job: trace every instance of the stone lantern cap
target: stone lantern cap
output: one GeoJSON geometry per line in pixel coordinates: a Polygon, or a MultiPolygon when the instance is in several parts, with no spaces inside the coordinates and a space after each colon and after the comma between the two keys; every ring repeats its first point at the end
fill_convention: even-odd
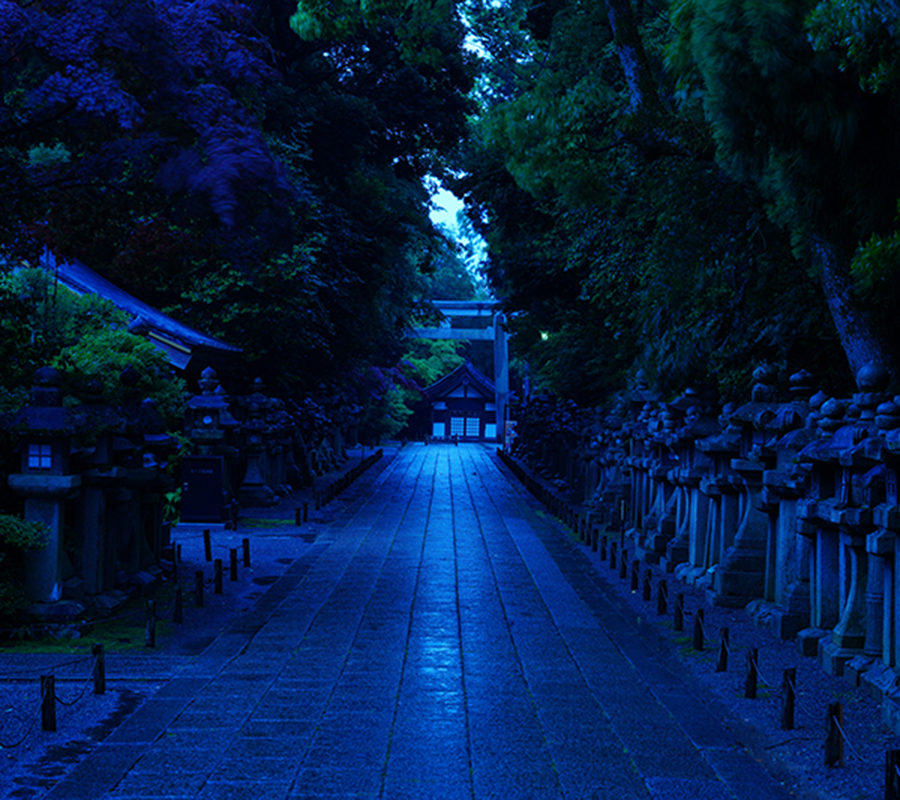
{"type": "Polygon", "coordinates": [[[894,457],[900,457],[900,427],[889,431],[884,435],[885,455],[891,455],[894,457]]]}
{"type": "Polygon", "coordinates": [[[831,435],[821,436],[815,439],[797,454],[800,460],[806,460],[824,462],[838,462],[843,452],[855,446],[858,442],[856,435],[856,428],[852,425],[844,425],[836,430],[831,435]]]}
{"type": "Polygon", "coordinates": [[[868,437],[857,444],[849,447],[839,453],[839,462],[844,466],[871,468],[883,462],[883,454],[885,447],[885,440],[880,437],[868,437]]]}
{"type": "Polygon", "coordinates": [[[71,409],[60,406],[61,394],[59,390],[60,376],[57,370],[51,367],[44,367],[34,373],[30,404],[16,413],[3,416],[0,423],[6,428],[39,438],[53,438],[71,436],[89,429],[89,421],[83,409],[71,409]]]}

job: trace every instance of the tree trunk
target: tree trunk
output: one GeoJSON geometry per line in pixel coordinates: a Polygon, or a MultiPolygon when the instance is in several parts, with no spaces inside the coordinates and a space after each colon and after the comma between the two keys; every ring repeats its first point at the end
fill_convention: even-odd
{"type": "Polygon", "coordinates": [[[625,77],[630,99],[628,111],[631,114],[658,110],[660,103],[656,81],[653,75],[637,26],[629,0],[604,0],[614,39],[616,49],[625,77]]]}
{"type": "Polygon", "coordinates": [[[885,368],[893,379],[898,375],[893,357],[888,351],[882,338],[875,333],[869,313],[860,306],[854,295],[849,272],[849,261],[834,244],[820,236],[813,236],[811,240],[812,261],[818,268],[823,292],[854,378],[865,365],[873,361],[885,368]]]}

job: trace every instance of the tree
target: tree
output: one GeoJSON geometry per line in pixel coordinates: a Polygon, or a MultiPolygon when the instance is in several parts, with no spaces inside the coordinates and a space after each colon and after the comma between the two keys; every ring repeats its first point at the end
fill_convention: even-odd
{"type": "Polygon", "coordinates": [[[829,370],[833,355],[825,307],[800,265],[792,259],[788,240],[767,217],[761,193],[726,176],[713,159],[712,137],[697,101],[687,93],[682,99],[663,59],[672,34],[662,9],[642,3],[643,15],[633,15],[628,3],[586,4],[558,2],[524,18],[535,34],[528,63],[517,64],[515,88],[490,96],[467,151],[469,172],[457,185],[490,245],[488,275],[510,310],[527,312],[511,321],[531,363],[554,391],[592,404],[620,388],[627,372],[641,366],[665,393],[681,390],[686,382],[714,381],[727,396],[741,391],[755,359],[829,370]]]}
{"type": "Polygon", "coordinates": [[[2,197],[5,225],[6,243],[16,245],[21,252],[49,245],[62,254],[91,260],[111,257],[121,249],[131,224],[157,209],[164,195],[182,196],[181,214],[204,218],[208,227],[255,228],[262,210],[254,201],[277,212],[290,190],[245,106],[261,84],[275,74],[264,60],[264,42],[247,32],[249,8],[233,0],[204,0],[151,5],[138,2],[89,2],[21,4],[3,0],[0,4],[0,75],[6,100],[0,124],[4,141],[2,177],[19,185],[2,197]],[[243,190],[253,184],[256,194],[243,190]]]}
{"type": "Polygon", "coordinates": [[[0,241],[12,258],[34,260],[47,246],[61,256],[79,258],[137,296],[243,348],[274,390],[305,390],[369,363],[388,363],[397,357],[438,240],[428,218],[423,175],[440,173],[463,132],[471,73],[459,46],[464,32],[448,5],[426,30],[414,18],[371,19],[360,25],[324,24],[319,33],[302,39],[289,26],[297,4],[279,0],[245,3],[234,0],[185,0],[151,5],[138,0],[27,4],[0,0],[0,75],[5,105],[0,108],[0,207],[6,222],[0,241]]]}
{"type": "MultiPolygon", "coordinates": [[[[888,27],[888,16],[878,23],[874,3],[863,3],[844,16],[845,3],[786,2],[762,4],[738,0],[684,0],[676,10],[684,32],[676,49],[685,86],[702,93],[705,112],[715,137],[718,159],[730,173],[759,187],[768,200],[771,215],[791,233],[797,252],[812,261],[853,374],[872,359],[897,372],[896,342],[891,346],[853,289],[849,263],[860,244],[873,235],[890,231],[896,208],[900,161],[897,156],[900,107],[892,90],[892,68],[883,67],[864,44],[872,28],[888,27]],[[839,22],[848,24],[857,19],[868,24],[857,36],[842,37],[839,22]]],[[[896,51],[896,29],[888,47],[896,51]]]]}

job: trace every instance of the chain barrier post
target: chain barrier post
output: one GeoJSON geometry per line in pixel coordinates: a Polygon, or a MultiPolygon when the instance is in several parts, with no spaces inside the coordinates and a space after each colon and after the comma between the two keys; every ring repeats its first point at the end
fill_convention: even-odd
{"type": "Polygon", "coordinates": [[[827,767],[844,766],[844,739],[842,731],[843,725],[843,704],[838,702],[828,704],[826,722],[825,763],[827,767]]]}
{"type": "Polygon", "coordinates": [[[208,562],[212,560],[211,542],[210,529],[203,529],[203,535],[204,547],[205,561],[208,562]]]}
{"type": "Polygon", "coordinates": [[[647,568],[644,576],[642,592],[642,599],[646,602],[651,600],[652,594],[652,568],[647,568]]]}
{"type": "Polygon", "coordinates": [[[628,557],[627,550],[625,547],[621,548],[619,564],[619,575],[620,579],[626,579],[628,572],[628,565],[627,561],[628,557]]]}
{"type": "Polygon", "coordinates": [[[223,594],[223,566],[222,559],[218,558],[214,560],[214,594],[223,594]]]}
{"type": "Polygon", "coordinates": [[[900,800],[900,750],[895,749],[886,751],[885,778],[885,800],[900,800]]]}
{"type": "Polygon", "coordinates": [[[781,716],[781,730],[793,730],[795,726],[796,684],[796,668],[789,668],[784,670],[783,675],[781,698],[782,699],[781,716]]]}
{"type": "Polygon", "coordinates": [[[243,560],[243,565],[246,569],[251,567],[250,538],[242,538],[243,560]]]}
{"type": "Polygon", "coordinates": [[[195,573],[194,585],[195,583],[195,605],[198,607],[204,607],[204,572],[198,569],[195,573]]]}
{"type": "Polygon", "coordinates": [[[637,558],[632,562],[631,573],[631,582],[630,587],[632,591],[636,591],[639,587],[640,583],[640,569],[641,563],[637,558]]]}
{"type": "Polygon", "coordinates": [[[748,699],[757,699],[758,672],[758,648],[750,648],[747,653],[745,685],[744,697],[748,699]]]}
{"type": "Polygon", "coordinates": [[[667,614],[667,582],[665,579],[661,579],[658,583],[657,588],[657,615],[663,615],[667,614]]]}
{"type": "Polygon", "coordinates": [[[701,608],[696,611],[693,630],[693,649],[698,652],[702,652],[704,649],[704,634],[703,630],[704,616],[704,609],[701,608]]]}
{"type": "Polygon", "coordinates": [[[182,589],[180,585],[175,586],[173,618],[173,623],[178,624],[183,624],[183,598],[182,589]]]}
{"type": "Polygon", "coordinates": [[[300,526],[302,523],[302,508],[299,506],[295,508],[295,526],[300,526]]]}
{"type": "Polygon", "coordinates": [[[148,599],[146,607],[145,647],[150,648],[156,648],[156,616],[155,601],[148,599]]]}
{"type": "Polygon", "coordinates": [[[613,540],[609,545],[609,568],[615,570],[617,565],[617,543],[613,540]]]}
{"type": "Polygon", "coordinates": [[[55,706],[55,679],[53,675],[42,675],[40,678],[41,702],[41,718],[42,730],[53,732],[57,731],[56,713],[55,706]]]}
{"type": "Polygon", "coordinates": [[[230,581],[234,582],[238,580],[238,553],[237,548],[231,548],[229,552],[230,558],[230,581]]]}
{"type": "Polygon", "coordinates": [[[683,632],[684,628],[684,593],[677,593],[674,611],[673,627],[676,632],[683,632]]]}
{"type": "Polygon", "coordinates": [[[602,536],[600,540],[600,557],[602,561],[607,560],[607,536],[602,536]]]}
{"type": "Polygon", "coordinates": [[[92,647],[92,655],[94,662],[92,667],[93,689],[93,694],[105,694],[106,683],[105,676],[105,653],[103,644],[94,644],[92,647]]]}
{"type": "Polygon", "coordinates": [[[721,630],[717,656],[716,672],[726,672],[728,664],[728,656],[730,632],[728,627],[723,627],[721,630]]]}

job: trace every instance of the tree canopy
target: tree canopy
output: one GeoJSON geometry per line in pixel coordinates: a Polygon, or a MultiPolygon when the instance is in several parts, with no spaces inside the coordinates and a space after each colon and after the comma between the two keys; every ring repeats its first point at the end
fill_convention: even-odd
{"type": "Polygon", "coordinates": [[[744,390],[753,363],[767,360],[792,371],[807,367],[834,389],[847,388],[853,373],[873,358],[892,368],[900,343],[883,315],[896,288],[893,229],[898,199],[895,55],[897,17],[880,3],[720,0],[582,3],[572,0],[545,2],[480,3],[472,19],[486,65],[479,96],[483,113],[474,123],[466,152],[468,171],[456,184],[490,244],[489,278],[511,311],[524,311],[515,325],[531,360],[552,390],[588,402],[599,402],[639,367],[667,394],[694,382],[713,382],[728,396],[744,390]]]}
{"type": "MultiPolygon", "coordinates": [[[[848,388],[856,369],[874,358],[896,371],[900,338],[892,319],[900,260],[898,216],[900,44],[894,0],[639,0],[439,0],[253,0],[90,0],[0,1],[0,214],[0,253],[9,264],[32,264],[45,249],[83,261],[143,299],[248,352],[247,380],[260,373],[272,389],[296,392],[353,380],[374,364],[398,364],[407,332],[430,295],[470,293],[462,257],[429,220],[429,184],[440,180],[464,198],[471,226],[489,243],[486,273],[517,334],[516,348],[552,390],[586,403],[602,402],[640,368],[666,393],[693,382],[715,382],[726,396],[741,392],[756,361],[812,370],[834,390],[848,388]]],[[[5,342],[19,342],[27,303],[3,293],[5,342]]],[[[29,359],[19,356],[8,380],[20,380],[29,359]]]]}
{"type": "Polygon", "coordinates": [[[0,113],[0,210],[5,218],[0,244],[12,262],[34,261],[44,248],[88,264],[141,298],[199,328],[245,348],[250,361],[247,378],[262,374],[270,386],[293,391],[340,379],[357,367],[399,354],[411,315],[427,290],[424,275],[432,271],[443,243],[429,220],[425,175],[439,175],[464,131],[473,71],[460,44],[464,31],[449,4],[424,38],[424,29],[405,18],[361,14],[313,29],[297,20],[314,12],[312,5],[285,1],[179,0],[169,3],[111,0],[29,3],[0,0],[0,79],[4,97],[0,113]]]}

